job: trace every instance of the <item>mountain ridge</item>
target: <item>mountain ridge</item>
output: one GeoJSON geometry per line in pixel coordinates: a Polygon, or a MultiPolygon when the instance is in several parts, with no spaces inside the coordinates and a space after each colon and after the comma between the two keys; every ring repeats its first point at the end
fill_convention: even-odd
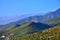
{"type": "Polygon", "coordinates": [[[29,16],[31,17],[24,18],[15,22],[12,22],[8,24],[4,25],[0,26],[0,28],[3,28],[7,26],[8,25],[8,26],[15,25],[19,25],[26,22],[38,22],[42,23],[46,20],[58,17],[60,17],[60,8],[55,11],[53,12],[48,12],[47,14],[41,15],[29,16]]]}

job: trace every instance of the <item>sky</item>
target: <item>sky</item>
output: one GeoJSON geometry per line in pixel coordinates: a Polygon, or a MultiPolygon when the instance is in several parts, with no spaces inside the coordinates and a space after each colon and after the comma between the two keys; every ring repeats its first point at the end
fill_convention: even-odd
{"type": "Polygon", "coordinates": [[[26,17],[32,15],[38,15],[36,14],[41,15],[45,14],[45,12],[48,12],[56,10],[59,8],[60,8],[60,0],[0,0],[0,25],[4,24],[15,21],[21,18],[26,17]]]}

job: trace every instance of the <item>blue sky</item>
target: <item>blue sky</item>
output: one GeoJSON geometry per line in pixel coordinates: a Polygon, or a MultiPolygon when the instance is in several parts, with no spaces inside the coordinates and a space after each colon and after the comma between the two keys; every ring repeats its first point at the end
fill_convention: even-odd
{"type": "Polygon", "coordinates": [[[4,24],[8,22],[8,23],[13,21],[17,19],[19,19],[20,16],[20,18],[25,17],[31,15],[39,14],[37,15],[42,14],[44,14],[46,12],[53,11],[59,8],[60,8],[60,0],[0,0],[0,17],[1,21],[0,19],[0,24],[4,24]],[[23,15],[25,16],[22,16],[23,15]]]}

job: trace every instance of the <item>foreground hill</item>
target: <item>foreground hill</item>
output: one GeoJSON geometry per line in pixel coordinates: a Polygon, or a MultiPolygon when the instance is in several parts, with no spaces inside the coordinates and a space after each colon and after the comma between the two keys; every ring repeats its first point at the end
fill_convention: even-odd
{"type": "Polygon", "coordinates": [[[31,34],[24,36],[15,38],[11,38],[11,40],[60,40],[60,26],[55,26],[55,27],[44,30],[36,33],[31,34]]]}

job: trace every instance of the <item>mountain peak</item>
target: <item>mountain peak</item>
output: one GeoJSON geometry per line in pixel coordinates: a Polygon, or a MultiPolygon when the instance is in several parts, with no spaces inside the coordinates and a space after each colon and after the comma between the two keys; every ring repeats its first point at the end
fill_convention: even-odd
{"type": "Polygon", "coordinates": [[[55,11],[60,11],[60,8],[59,8],[55,11]]]}

